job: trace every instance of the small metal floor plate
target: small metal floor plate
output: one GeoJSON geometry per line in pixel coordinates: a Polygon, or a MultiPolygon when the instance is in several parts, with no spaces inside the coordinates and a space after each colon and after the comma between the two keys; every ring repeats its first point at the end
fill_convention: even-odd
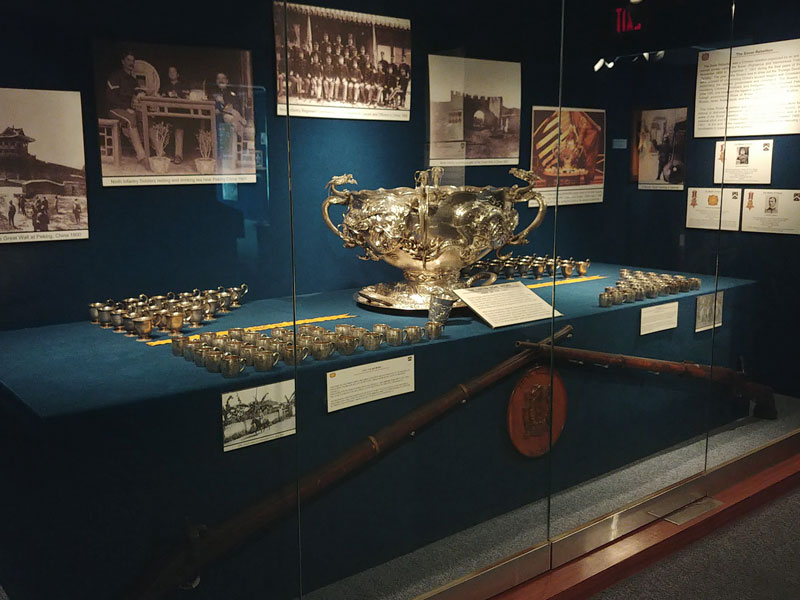
{"type": "Polygon", "coordinates": [[[676,525],[682,525],[696,518],[705,513],[711,511],[724,503],[711,497],[705,497],[673,513],[668,516],[664,517],[665,520],[676,525]]]}

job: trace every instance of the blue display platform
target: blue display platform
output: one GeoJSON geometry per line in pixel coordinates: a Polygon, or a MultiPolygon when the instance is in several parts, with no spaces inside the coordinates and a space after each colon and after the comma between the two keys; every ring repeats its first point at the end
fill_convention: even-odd
{"type": "MultiPolygon", "coordinates": [[[[161,551],[182,540],[186,521],[213,525],[425,402],[515,353],[514,341],[547,337],[550,320],[493,330],[464,311],[451,319],[441,340],[305,363],[296,370],[282,364],[272,372],[225,379],[172,356],[169,345],[149,346],[85,322],[0,333],[4,356],[0,371],[4,449],[15,458],[4,471],[13,491],[4,498],[9,518],[0,531],[16,551],[0,554],[0,578],[13,598],[63,597],[64,588],[80,589],[83,599],[117,597],[161,551]],[[221,393],[296,377],[298,435],[226,453],[222,452],[221,393]],[[414,353],[416,392],[328,414],[325,399],[326,371],[414,353]],[[47,560],[50,575],[43,579],[34,573],[47,560]]],[[[559,367],[569,394],[568,420],[561,438],[548,456],[534,460],[515,453],[505,430],[506,403],[518,376],[502,381],[384,457],[302,507],[299,520],[304,590],[314,589],[665,448],[743,415],[748,408],[706,382],[570,365],[559,367]]],[[[599,291],[616,282],[619,266],[595,264],[588,275],[603,277],[555,287],[556,325],[571,323],[576,331],[566,346],[709,364],[712,360],[712,331],[694,333],[695,297],[715,290],[713,277],[703,277],[702,290],[604,309],[597,307],[599,291]],[[678,328],[640,337],[641,307],[679,301],[678,328]]],[[[255,542],[204,575],[197,598],[252,598],[269,591],[271,598],[288,598],[298,593],[297,517],[282,521],[255,542]]],[[[714,363],[734,367],[738,356],[752,351],[749,313],[755,286],[748,280],[720,279],[717,288],[725,291],[723,322],[713,340],[714,363]]],[[[344,315],[353,316],[320,324],[332,327],[335,323],[409,325],[425,322],[424,316],[388,314],[358,306],[352,298],[354,289],[298,297],[297,320],[344,315]]],[[[253,301],[199,331],[266,325],[292,320],[291,298],[253,301]]],[[[551,285],[534,290],[549,302],[551,285]]]]}

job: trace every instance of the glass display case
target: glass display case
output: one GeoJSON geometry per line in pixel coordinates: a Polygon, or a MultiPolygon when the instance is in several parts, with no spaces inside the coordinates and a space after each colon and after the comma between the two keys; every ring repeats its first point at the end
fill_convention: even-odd
{"type": "Polygon", "coordinates": [[[800,440],[800,390],[793,369],[796,316],[800,183],[792,166],[800,133],[799,8],[783,1],[643,2],[511,1],[489,6],[330,0],[324,4],[251,1],[207,12],[185,2],[166,3],[145,31],[127,8],[15,7],[1,47],[14,56],[0,83],[0,246],[3,309],[0,313],[0,426],[6,518],[1,529],[0,586],[11,598],[156,599],[191,593],[197,598],[486,599],[715,494],[731,463],[800,440]]]}

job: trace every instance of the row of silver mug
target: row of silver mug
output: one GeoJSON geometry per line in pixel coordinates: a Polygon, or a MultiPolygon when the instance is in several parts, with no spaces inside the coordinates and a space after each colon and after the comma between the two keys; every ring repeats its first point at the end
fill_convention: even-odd
{"type": "Polygon", "coordinates": [[[620,278],[615,286],[607,286],[599,296],[599,306],[606,308],[618,304],[627,303],[685,292],[700,290],[701,285],[701,278],[691,277],[687,278],[681,275],[659,274],[652,272],[632,271],[628,269],[620,269],[620,278]]]}
{"type": "Polygon", "coordinates": [[[421,342],[425,337],[433,341],[443,334],[444,324],[430,320],[423,326],[409,326],[402,328],[395,328],[385,324],[375,324],[371,330],[349,324],[337,324],[333,330],[308,324],[298,325],[296,337],[293,329],[277,327],[272,329],[266,334],[241,328],[233,328],[224,333],[205,332],[195,336],[178,336],[172,338],[172,353],[214,373],[221,373],[226,377],[236,377],[248,366],[253,366],[256,371],[269,371],[282,361],[290,366],[298,365],[311,355],[316,360],[326,360],[336,352],[343,356],[351,355],[361,346],[367,351],[377,351],[385,344],[389,346],[399,346],[421,342]]]}
{"type": "Polygon", "coordinates": [[[540,256],[535,254],[510,257],[503,259],[497,258],[489,260],[480,260],[464,270],[463,275],[467,276],[486,271],[499,275],[503,275],[507,280],[516,276],[523,277],[531,277],[539,279],[546,275],[550,278],[559,272],[565,278],[576,276],[585,276],[591,265],[590,259],[576,261],[574,258],[564,259],[560,257],[552,258],[548,255],[540,256]]]}
{"type": "Polygon", "coordinates": [[[216,320],[217,315],[226,314],[241,306],[241,299],[249,292],[246,283],[236,287],[211,289],[203,291],[196,289],[191,292],[171,293],[149,297],[143,294],[119,301],[110,300],[89,304],[90,322],[99,324],[101,328],[112,329],[116,333],[122,333],[129,337],[138,337],[137,341],[150,341],[152,332],[158,329],[167,332],[172,337],[180,335],[184,327],[199,328],[205,323],[216,320]]]}

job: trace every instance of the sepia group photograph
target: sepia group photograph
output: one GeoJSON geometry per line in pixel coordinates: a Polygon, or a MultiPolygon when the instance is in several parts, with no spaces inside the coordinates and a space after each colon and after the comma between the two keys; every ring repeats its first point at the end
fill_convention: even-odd
{"type": "Polygon", "coordinates": [[[80,92],[0,88],[0,243],[85,239],[89,236],[82,112],[80,92]]]}
{"type": "Polygon", "coordinates": [[[286,115],[288,109],[291,116],[352,119],[406,121],[410,119],[411,95],[411,22],[405,19],[289,3],[274,2],[274,8],[277,102],[277,115],[286,115]]]}
{"type": "Polygon", "coordinates": [[[521,63],[473,59],[458,57],[429,55],[430,114],[429,165],[437,166],[517,165],[519,161],[521,99],[521,63]]]}
{"type": "Polygon", "coordinates": [[[295,387],[293,379],[268,385],[225,393],[222,394],[223,451],[229,451],[291,435],[296,432],[295,387]]]}
{"type": "Polygon", "coordinates": [[[98,133],[104,186],[119,186],[224,183],[250,183],[256,181],[254,101],[250,52],[245,50],[126,42],[127,43],[95,43],[95,91],[98,116],[98,133]]]}

